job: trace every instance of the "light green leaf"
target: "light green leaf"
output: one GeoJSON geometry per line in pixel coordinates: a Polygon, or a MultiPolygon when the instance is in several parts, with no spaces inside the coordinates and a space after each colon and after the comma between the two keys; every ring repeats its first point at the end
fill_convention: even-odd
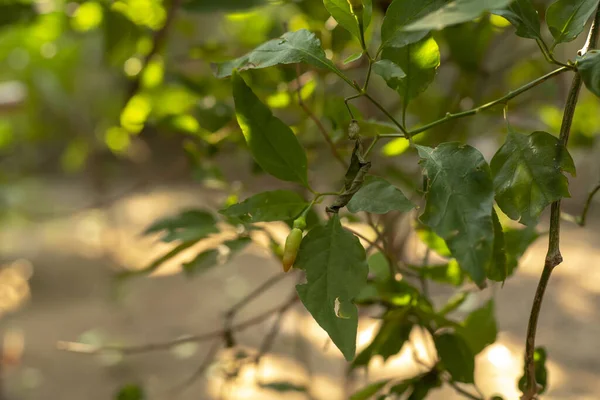
{"type": "Polygon", "coordinates": [[[372,358],[378,355],[382,356],[384,361],[393,356],[399,353],[403,346],[409,338],[411,332],[414,324],[407,317],[407,309],[396,309],[388,312],[385,316],[382,324],[372,341],[356,358],[352,364],[353,368],[363,366],[367,366],[372,358]]]}
{"type": "Polygon", "coordinates": [[[387,60],[385,69],[379,68],[375,71],[385,73],[382,75],[389,87],[397,91],[406,103],[413,99],[427,88],[435,78],[436,72],[440,64],[440,53],[439,48],[436,42],[431,36],[427,36],[419,41],[402,48],[385,48],[382,53],[382,59],[387,60]],[[402,79],[399,71],[403,71],[405,75],[402,79]],[[390,67],[390,62],[396,65],[396,67],[390,67]]]}
{"type": "Polygon", "coordinates": [[[235,71],[232,77],[234,102],[235,101],[237,119],[252,154],[257,163],[268,173],[279,179],[286,181],[296,182],[307,186],[307,161],[305,152],[292,130],[279,119],[274,116],[269,108],[264,105],[247,85],[243,78],[235,71]]]}
{"type": "Polygon", "coordinates": [[[378,214],[385,214],[391,211],[407,212],[416,207],[400,190],[382,178],[372,176],[368,176],[359,191],[355,194],[347,205],[348,210],[353,213],[363,211],[378,214]]]}
{"type": "Polygon", "coordinates": [[[587,51],[585,55],[577,57],[576,65],[584,83],[588,89],[597,96],[600,97],[600,51],[597,50],[587,51]]]}
{"type": "Polygon", "coordinates": [[[428,227],[421,226],[416,229],[417,235],[422,242],[427,245],[427,247],[435,252],[439,255],[443,257],[449,258],[452,256],[450,251],[447,246],[446,242],[428,227]]]}
{"type": "Polygon", "coordinates": [[[478,354],[486,347],[496,341],[497,335],[497,325],[494,313],[495,307],[494,300],[489,300],[486,305],[470,313],[462,324],[462,328],[460,331],[461,336],[465,339],[474,355],[478,354]]]}
{"type": "Polygon", "coordinates": [[[239,11],[261,6],[268,4],[268,0],[221,0],[217,1],[195,0],[186,0],[183,4],[183,9],[193,12],[205,13],[218,12],[232,12],[239,11]]]}
{"type": "Polygon", "coordinates": [[[385,80],[389,87],[395,89],[400,86],[402,80],[406,78],[406,73],[396,64],[390,60],[386,59],[382,59],[373,64],[373,72],[380,76],[385,80]]]}
{"type": "Polygon", "coordinates": [[[403,30],[403,28],[418,20],[443,6],[445,2],[444,0],[394,0],[388,8],[381,28],[381,48],[388,47],[403,47],[409,44],[414,43],[424,38],[430,30],[411,32],[403,30]]]}
{"type": "MultiPolygon", "coordinates": [[[[340,25],[356,37],[360,39],[360,30],[357,17],[352,12],[348,0],[323,0],[324,6],[338,23],[340,25]]],[[[362,15],[363,21],[363,31],[365,31],[371,22],[372,12],[372,0],[363,0],[364,11],[362,15]]]]}
{"type": "Polygon", "coordinates": [[[358,312],[352,301],[366,284],[368,272],[365,250],[355,236],[343,228],[338,215],[334,214],[326,225],[313,228],[303,240],[295,263],[295,267],[306,271],[307,283],[296,287],[301,300],[307,309],[322,328],[326,331],[333,342],[341,351],[347,360],[353,360],[356,349],[356,340],[358,321],[358,312]],[[339,318],[336,313],[336,303],[345,310],[346,318],[339,318]]]}
{"type": "Polygon", "coordinates": [[[144,235],[155,233],[163,231],[165,232],[161,240],[164,242],[183,241],[181,242],[197,241],[219,231],[216,225],[216,219],[211,213],[200,210],[186,210],[175,216],[165,218],[157,221],[144,231],[144,235]]]}
{"type": "Polygon", "coordinates": [[[216,77],[221,78],[231,75],[234,69],[244,70],[251,69],[265,68],[281,64],[307,63],[320,68],[329,69],[344,79],[347,79],[339,69],[327,58],[319,40],[313,32],[303,29],[297,31],[285,33],[282,37],[271,40],[261,45],[249,53],[237,59],[217,65],[216,70],[216,77]]]}
{"type": "Polygon", "coordinates": [[[466,383],[474,383],[474,372],[475,364],[474,355],[466,341],[461,336],[449,332],[445,332],[438,335],[434,336],[434,340],[437,351],[442,363],[455,381],[466,383]]]}
{"type": "Polygon", "coordinates": [[[560,43],[568,42],[574,40],[583,30],[585,25],[597,8],[599,0],[557,0],[548,7],[546,14],[546,21],[550,31],[555,40],[555,46],[560,43]]]}
{"type": "Polygon", "coordinates": [[[470,21],[477,18],[487,11],[504,8],[510,4],[513,0],[455,0],[436,10],[404,28],[406,31],[440,30],[445,27],[470,21]]]}
{"type": "Polygon", "coordinates": [[[392,379],[385,379],[371,384],[367,386],[359,391],[353,394],[350,398],[350,400],[367,400],[376,394],[388,384],[392,379]]]}
{"type": "Polygon", "coordinates": [[[369,272],[373,275],[376,282],[384,282],[388,280],[391,275],[389,262],[385,255],[379,251],[368,257],[369,272]]]}
{"type": "Polygon", "coordinates": [[[419,220],[430,227],[443,239],[463,270],[468,273],[475,283],[482,288],[485,284],[486,268],[492,257],[494,233],[492,220],[493,198],[493,185],[489,168],[480,152],[471,146],[454,143],[444,143],[434,149],[416,145],[429,181],[425,209],[419,220]]]}
{"type": "Polygon", "coordinates": [[[456,260],[452,259],[447,264],[431,266],[416,266],[410,267],[422,277],[439,283],[448,284],[455,286],[460,286],[464,283],[465,275],[456,260]]]}
{"type": "Polygon", "coordinates": [[[505,17],[516,29],[516,34],[521,37],[542,40],[540,28],[540,22],[538,13],[531,0],[516,0],[505,9],[493,10],[492,13],[505,17]]]}
{"type": "Polygon", "coordinates": [[[502,211],[510,218],[526,225],[531,225],[536,223],[542,211],[551,203],[565,197],[570,197],[567,178],[563,175],[562,170],[575,175],[575,167],[571,157],[566,149],[562,149],[557,157],[557,151],[560,145],[558,139],[548,133],[539,131],[528,136],[519,134],[510,130],[505,143],[498,151],[491,161],[491,168],[493,176],[497,202],[502,211]]]}
{"type": "Polygon", "coordinates": [[[492,257],[487,267],[486,272],[487,278],[496,281],[504,282],[508,275],[507,260],[503,228],[500,222],[497,214],[495,210],[493,210],[492,217],[494,232],[494,240],[492,257]]]}
{"type": "Polygon", "coordinates": [[[220,211],[220,213],[228,217],[239,218],[246,222],[254,223],[259,222],[282,221],[290,220],[298,216],[308,205],[298,193],[286,190],[277,190],[260,193],[220,211]]]}
{"type": "Polygon", "coordinates": [[[182,267],[184,272],[189,276],[193,276],[206,271],[208,269],[216,265],[218,262],[219,251],[212,249],[200,253],[191,261],[183,264],[182,267]]]}
{"type": "Polygon", "coordinates": [[[363,56],[363,52],[358,52],[352,54],[345,59],[344,58],[343,64],[345,65],[353,62],[358,60],[363,56]]]}

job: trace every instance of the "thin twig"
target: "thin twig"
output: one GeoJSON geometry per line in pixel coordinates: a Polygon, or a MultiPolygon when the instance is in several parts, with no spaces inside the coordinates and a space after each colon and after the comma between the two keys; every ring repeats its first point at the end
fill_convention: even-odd
{"type": "Polygon", "coordinates": [[[296,91],[297,95],[298,103],[308,117],[314,122],[324,139],[327,143],[333,156],[344,168],[348,168],[348,164],[340,154],[337,149],[335,144],[328,133],[326,129],[320,120],[309,108],[305,103],[302,98],[301,92],[302,86],[300,79],[300,68],[299,64],[296,65],[297,81],[297,86],[296,91]]]}
{"type": "Polygon", "coordinates": [[[273,345],[276,337],[280,329],[283,318],[287,312],[295,303],[288,303],[277,312],[277,317],[272,326],[269,332],[265,337],[261,345],[258,353],[255,359],[256,364],[259,364],[263,356],[268,352],[269,352],[273,345]]]}
{"type": "MultiPolygon", "coordinates": [[[[563,260],[560,249],[561,200],[559,200],[551,204],[550,228],[548,249],[543,270],[536,291],[529,320],[526,341],[525,364],[526,385],[521,400],[531,400],[535,398],[538,392],[538,387],[535,377],[535,364],[534,359],[537,324],[545,291],[554,268],[560,264],[563,260]]],[[[568,142],[572,123],[582,83],[581,75],[576,74],[572,82],[565,108],[559,137],[562,147],[558,150],[566,149],[568,142]]],[[[583,56],[588,50],[596,47],[600,25],[600,8],[598,8],[585,45],[579,53],[583,56]]]]}
{"type": "Polygon", "coordinates": [[[581,216],[578,222],[579,225],[583,227],[586,225],[587,220],[587,216],[593,199],[595,195],[599,192],[600,192],[600,184],[598,184],[589,194],[587,199],[581,216]]]}
{"type": "Polygon", "coordinates": [[[193,374],[189,376],[186,380],[175,387],[171,390],[171,394],[175,394],[183,391],[188,388],[198,379],[203,375],[206,370],[212,363],[220,348],[222,344],[222,340],[217,340],[210,348],[204,358],[202,362],[193,374]]]}
{"type": "Polygon", "coordinates": [[[467,398],[474,400],[484,400],[484,398],[482,397],[477,396],[467,391],[461,387],[455,382],[451,380],[448,380],[448,383],[453,389],[467,398]]]}
{"type": "MultiPolygon", "coordinates": [[[[223,336],[228,332],[224,329],[204,333],[187,336],[162,342],[149,343],[144,345],[124,346],[111,345],[101,346],[90,345],[82,343],[61,341],[57,343],[57,349],[65,351],[90,355],[99,354],[105,352],[114,351],[119,352],[125,355],[131,355],[162,350],[167,350],[184,343],[201,342],[223,336]]],[[[252,318],[231,327],[231,332],[239,332],[265,321],[270,318],[273,314],[277,313],[282,309],[288,307],[299,300],[296,294],[282,305],[268,310],[252,318]]]]}
{"type": "Polygon", "coordinates": [[[235,304],[227,311],[226,315],[232,317],[240,310],[262,294],[277,283],[285,278],[290,275],[282,273],[278,273],[260,285],[254,290],[240,300],[235,304]]]}

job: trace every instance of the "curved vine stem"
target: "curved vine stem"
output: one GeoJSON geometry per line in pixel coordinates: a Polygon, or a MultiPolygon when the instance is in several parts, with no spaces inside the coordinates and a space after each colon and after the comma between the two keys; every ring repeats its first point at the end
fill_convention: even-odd
{"type": "MultiPolygon", "coordinates": [[[[535,398],[538,392],[538,386],[536,382],[534,356],[537,325],[545,291],[554,268],[560,264],[563,260],[560,249],[561,200],[552,203],[551,210],[549,240],[548,250],[543,269],[536,291],[529,320],[526,340],[525,367],[526,385],[521,400],[531,400],[535,398]]],[[[573,79],[566,103],[560,133],[559,139],[563,146],[557,151],[563,151],[568,143],[572,123],[579,95],[582,85],[581,75],[577,73],[573,79]]],[[[596,47],[600,22],[600,8],[598,8],[585,45],[580,51],[581,55],[596,47]]]]}

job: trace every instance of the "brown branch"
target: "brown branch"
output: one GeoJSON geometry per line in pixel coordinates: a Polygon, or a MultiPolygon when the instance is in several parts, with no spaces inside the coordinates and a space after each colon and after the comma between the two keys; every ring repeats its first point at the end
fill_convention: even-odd
{"type": "Polygon", "coordinates": [[[328,133],[326,129],[320,120],[308,107],[304,102],[301,95],[302,84],[300,80],[300,69],[299,65],[296,66],[297,80],[297,84],[296,91],[297,95],[298,103],[308,117],[314,122],[324,139],[327,143],[333,156],[344,168],[348,168],[348,164],[340,154],[337,149],[335,144],[328,133]]]}
{"type": "MultiPolygon", "coordinates": [[[[543,270],[536,291],[529,320],[526,340],[525,367],[526,385],[521,400],[531,400],[535,398],[539,390],[535,377],[535,365],[534,361],[536,330],[545,291],[554,268],[560,264],[563,260],[560,249],[561,200],[559,200],[551,204],[550,228],[548,249],[543,270]]],[[[582,83],[582,78],[578,72],[573,79],[565,107],[559,138],[563,146],[559,148],[559,152],[566,149],[582,83]]],[[[596,47],[600,25],[600,8],[598,8],[585,45],[579,52],[581,56],[589,50],[596,47]]]]}
{"type": "Polygon", "coordinates": [[[205,356],[202,362],[193,374],[189,376],[186,380],[177,386],[171,389],[172,394],[175,394],[185,390],[189,387],[198,379],[203,375],[206,370],[211,364],[216,356],[222,344],[222,340],[217,340],[209,350],[205,356]]]}
{"type": "MultiPolygon", "coordinates": [[[[131,355],[162,350],[167,350],[185,343],[200,342],[221,337],[222,339],[228,332],[224,329],[193,335],[167,341],[144,344],[145,345],[123,346],[110,345],[104,346],[96,346],[74,342],[67,342],[61,341],[57,343],[57,349],[65,351],[90,355],[113,351],[119,352],[125,355],[131,355]]],[[[236,325],[234,325],[230,328],[232,332],[239,332],[263,322],[282,309],[286,309],[299,300],[295,293],[291,298],[282,305],[268,310],[256,316],[236,325]]]]}

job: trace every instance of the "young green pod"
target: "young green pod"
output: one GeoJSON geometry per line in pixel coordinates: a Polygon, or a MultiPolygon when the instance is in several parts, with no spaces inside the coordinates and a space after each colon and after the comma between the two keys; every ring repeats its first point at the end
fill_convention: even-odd
{"type": "Polygon", "coordinates": [[[293,228],[290,233],[286,239],[283,255],[282,263],[284,272],[288,272],[294,264],[296,259],[302,238],[303,231],[297,228],[293,228]]]}
{"type": "Polygon", "coordinates": [[[296,229],[304,230],[306,227],[306,217],[303,215],[294,220],[293,224],[293,228],[298,228],[296,229]]]}

